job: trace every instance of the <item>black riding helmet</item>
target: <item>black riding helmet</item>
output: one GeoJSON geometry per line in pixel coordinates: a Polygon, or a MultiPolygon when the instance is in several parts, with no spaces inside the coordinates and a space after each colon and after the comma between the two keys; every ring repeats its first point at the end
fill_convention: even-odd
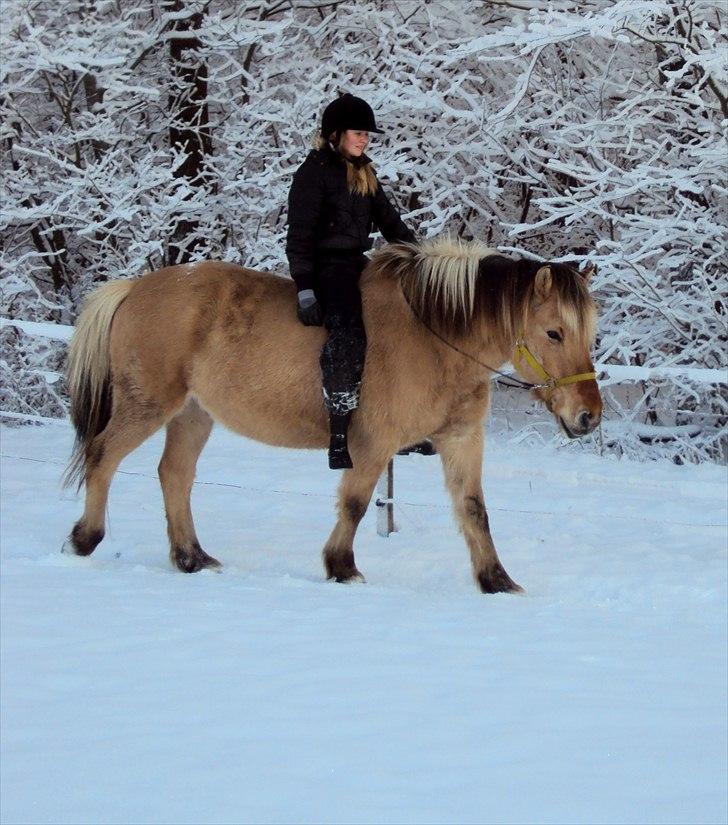
{"type": "Polygon", "coordinates": [[[345,93],[328,105],[323,112],[321,133],[327,139],[334,132],[340,133],[347,130],[360,130],[384,134],[383,130],[377,128],[373,112],[370,106],[364,100],[349,93],[345,93]]]}

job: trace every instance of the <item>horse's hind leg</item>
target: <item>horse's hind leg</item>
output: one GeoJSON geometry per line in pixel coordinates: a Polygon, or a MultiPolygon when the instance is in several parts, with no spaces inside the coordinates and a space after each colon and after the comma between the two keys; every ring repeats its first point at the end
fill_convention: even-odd
{"type": "Polygon", "coordinates": [[[111,480],[121,460],[140,445],[162,425],[165,416],[156,404],[137,405],[132,399],[120,398],[118,392],[112,415],[103,431],[93,438],[90,444],[85,462],[85,503],[84,514],[75,525],[63,551],[85,556],[91,554],[104,537],[105,529],[105,511],[111,480]]]}
{"type": "Polygon", "coordinates": [[[221,567],[220,563],[202,550],[195,531],[190,504],[190,497],[198,458],[210,434],[213,424],[212,419],[192,398],[182,411],[168,422],[165,447],[158,469],[164,498],[170,544],[170,559],[177,568],[184,572],[192,573],[207,567],[221,567]]]}
{"type": "Polygon", "coordinates": [[[445,478],[453,503],[459,525],[470,551],[474,578],[483,593],[522,591],[520,587],[512,581],[500,562],[491,536],[481,483],[483,446],[483,427],[479,421],[474,428],[450,434],[445,434],[435,439],[436,446],[441,455],[445,478]]]}
{"type": "Polygon", "coordinates": [[[388,455],[378,459],[371,456],[364,458],[353,452],[354,469],[346,470],[342,479],[338,493],[338,520],[323,550],[322,554],[327,578],[339,582],[364,581],[364,578],[357,568],[355,562],[353,548],[354,537],[358,526],[365,513],[377,480],[388,460],[388,455]]]}

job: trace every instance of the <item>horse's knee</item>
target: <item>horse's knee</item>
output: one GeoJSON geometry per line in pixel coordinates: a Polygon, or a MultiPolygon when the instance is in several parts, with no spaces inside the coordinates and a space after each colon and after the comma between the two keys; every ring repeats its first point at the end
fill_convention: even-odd
{"type": "Polygon", "coordinates": [[[344,499],[342,509],[344,515],[355,527],[361,521],[367,509],[368,503],[357,497],[353,496],[349,496],[344,499]]]}
{"type": "Polygon", "coordinates": [[[165,485],[184,475],[185,468],[180,465],[180,461],[172,457],[168,453],[164,453],[161,458],[157,469],[159,479],[161,484],[165,485]]]}
{"type": "Polygon", "coordinates": [[[172,473],[169,459],[163,455],[158,465],[157,469],[158,477],[162,485],[172,476],[172,473]]]}

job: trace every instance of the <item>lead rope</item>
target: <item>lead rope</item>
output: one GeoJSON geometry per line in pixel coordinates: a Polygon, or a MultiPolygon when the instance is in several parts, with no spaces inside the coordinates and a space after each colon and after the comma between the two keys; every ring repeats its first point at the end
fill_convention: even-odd
{"type": "Polygon", "coordinates": [[[481,361],[450,342],[427,324],[412,307],[410,307],[415,317],[429,332],[450,348],[481,366],[488,370],[516,383],[509,384],[505,384],[501,381],[496,382],[507,387],[528,390],[540,388],[546,386],[542,384],[534,384],[522,380],[516,376],[507,374],[481,361]]]}

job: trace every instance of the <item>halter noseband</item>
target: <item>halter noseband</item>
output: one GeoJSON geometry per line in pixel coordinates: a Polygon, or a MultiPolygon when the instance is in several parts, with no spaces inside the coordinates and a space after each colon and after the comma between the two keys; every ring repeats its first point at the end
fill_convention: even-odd
{"type": "Polygon", "coordinates": [[[544,383],[530,385],[532,389],[544,389],[549,400],[555,388],[563,386],[590,380],[595,380],[597,376],[596,372],[586,372],[560,378],[553,378],[531,352],[527,346],[522,334],[516,341],[513,365],[522,359],[526,360],[532,369],[544,383]]]}

